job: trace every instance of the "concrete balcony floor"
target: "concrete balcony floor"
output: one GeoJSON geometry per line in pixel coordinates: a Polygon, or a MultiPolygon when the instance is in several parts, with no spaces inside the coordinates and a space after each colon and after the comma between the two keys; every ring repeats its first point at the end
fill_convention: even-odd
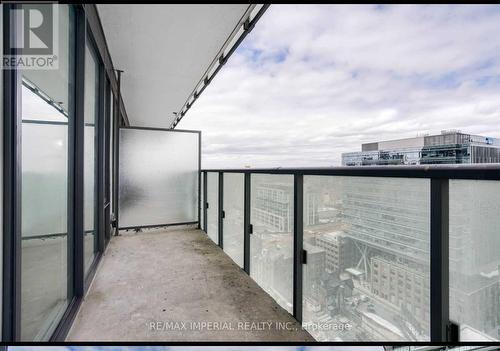
{"type": "Polygon", "coordinates": [[[95,277],[67,338],[68,341],[313,341],[312,337],[300,328],[300,324],[268,295],[216,245],[200,230],[189,228],[174,229],[131,234],[127,233],[113,238],[101,262],[95,277]]]}

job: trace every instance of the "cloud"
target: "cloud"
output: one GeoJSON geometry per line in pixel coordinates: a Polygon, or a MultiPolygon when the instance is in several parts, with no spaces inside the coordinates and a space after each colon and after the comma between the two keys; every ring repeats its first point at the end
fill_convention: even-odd
{"type": "Polygon", "coordinates": [[[264,16],[179,125],[182,129],[200,129],[203,133],[203,168],[226,168],[250,165],[256,167],[331,166],[340,164],[341,153],[360,150],[360,143],[415,136],[419,133],[438,133],[444,129],[458,129],[469,133],[500,137],[500,104],[497,99],[500,88],[500,43],[496,34],[500,28],[500,6],[457,6],[439,5],[435,6],[303,5],[272,5],[264,16]]]}

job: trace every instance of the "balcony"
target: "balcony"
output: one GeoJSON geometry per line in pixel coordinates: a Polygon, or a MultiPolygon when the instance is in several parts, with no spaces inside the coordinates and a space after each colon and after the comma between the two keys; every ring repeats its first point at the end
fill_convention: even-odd
{"type": "MultiPolygon", "coordinates": [[[[113,239],[69,336],[70,341],[93,340],[248,340],[387,341],[430,341],[437,337],[473,341],[495,341],[499,313],[498,241],[494,223],[500,210],[497,200],[500,192],[496,182],[500,179],[499,165],[467,166],[436,166],[356,167],[317,169],[269,169],[201,170],[200,230],[187,229],[164,232],[165,224],[123,228],[122,235],[113,239]],[[234,327],[246,321],[273,321],[275,325],[284,325],[294,320],[293,330],[243,331],[160,331],[146,327],[150,321],[162,321],[168,315],[168,321],[186,322],[225,321],[234,327]],[[103,325],[119,325],[119,328],[102,328],[103,325]]],[[[121,207],[124,222],[135,213],[136,203],[121,207]]],[[[136,178],[136,187],[145,188],[150,180],[136,178]]],[[[149,206],[143,196],[139,206],[149,206]]]]}
{"type": "Polygon", "coordinates": [[[151,229],[140,232],[129,231],[113,238],[103,258],[99,269],[68,337],[67,341],[230,341],[291,341],[302,342],[314,340],[306,331],[293,331],[300,328],[300,324],[268,295],[204,234],[194,226],[184,226],[159,229],[151,229]]]}
{"type": "MultiPolygon", "coordinates": [[[[58,20],[58,68],[32,71],[29,67],[2,70],[3,152],[2,193],[2,341],[244,341],[415,342],[498,341],[500,337],[500,307],[499,164],[252,169],[202,169],[202,132],[175,128],[266,11],[268,5],[96,5],[44,4],[44,8],[58,20]]],[[[3,55],[20,59],[22,11],[29,12],[31,4],[2,4],[3,55]]],[[[370,162],[353,154],[352,164],[370,162]]]]}

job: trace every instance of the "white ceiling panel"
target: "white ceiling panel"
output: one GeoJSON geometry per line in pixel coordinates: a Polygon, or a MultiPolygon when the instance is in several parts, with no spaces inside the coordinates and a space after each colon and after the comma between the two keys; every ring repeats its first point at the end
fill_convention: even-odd
{"type": "Polygon", "coordinates": [[[130,124],[136,126],[159,127],[168,128],[175,118],[174,112],[179,112],[184,104],[226,44],[232,39],[254,6],[246,4],[237,4],[211,5],[207,4],[189,5],[152,4],[145,5],[128,4],[105,4],[97,6],[114,67],[123,71],[121,83],[122,95],[130,124]]]}

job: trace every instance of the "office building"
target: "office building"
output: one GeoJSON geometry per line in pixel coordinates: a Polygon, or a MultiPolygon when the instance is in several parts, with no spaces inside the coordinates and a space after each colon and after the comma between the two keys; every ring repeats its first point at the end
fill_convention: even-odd
{"type": "Polygon", "coordinates": [[[342,165],[347,166],[392,165],[446,164],[500,163],[500,139],[476,135],[466,134],[459,131],[449,130],[451,131],[443,131],[438,135],[429,135],[403,139],[366,143],[362,144],[361,151],[342,153],[342,165]]]}
{"type": "Polygon", "coordinates": [[[356,252],[353,241],[339,231],[331,232],[321,233],[315,236],[315,246],[323,249],[326,254],[326,270],[333,272],[338,273],[354,265],[356,257],[356,252]]]}
{"type": "MultiPolygon", "coordinates": [[[[292,230],[293,226],[293,184],[288,184],[284,183],[278,184],[272,184],[261,183],[256,188],[256,192],[252,207],[255,217],[255,222],[262,226],[266,227],[269,231],[288,232],[292,230]]],[[[304,206],[306,210],[304,217],[304,221],[306,225],[313,225],[319,222],[318,203],[318,196],[315,194],[307,194],[304,199],[304,206]]]]}

